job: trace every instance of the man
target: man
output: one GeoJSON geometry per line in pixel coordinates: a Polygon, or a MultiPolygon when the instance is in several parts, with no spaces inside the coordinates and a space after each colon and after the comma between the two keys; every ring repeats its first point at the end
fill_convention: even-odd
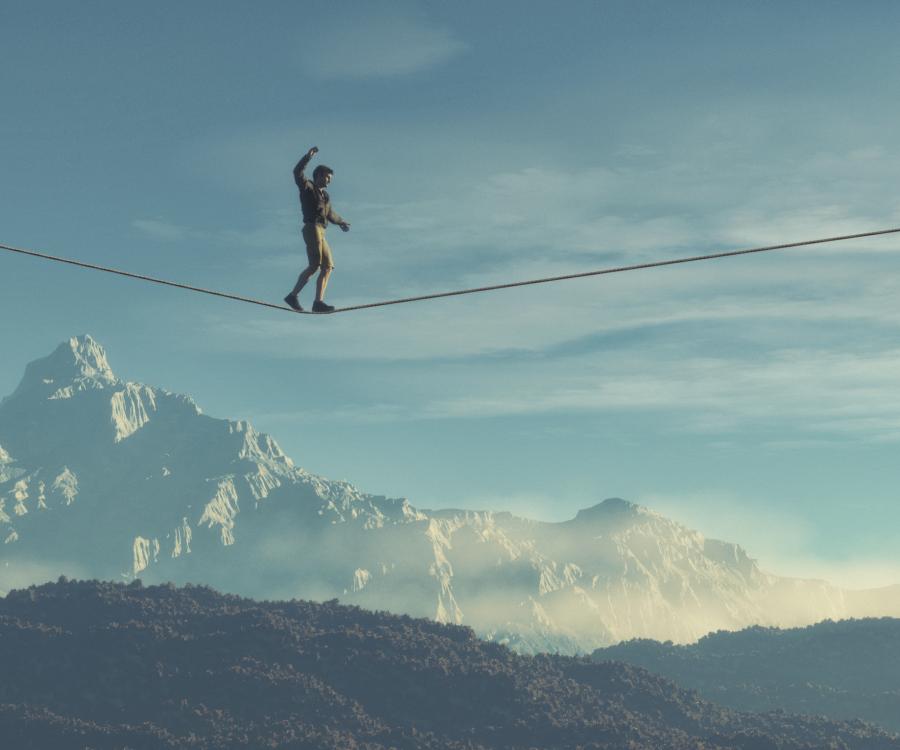
{"type": "Polygon", "coordinates": [[[318,147],[312,147],[298,162],[293,171],[295,182],[299,190],[303,221],[302,235],[306,246],[309,265],[301,273],[293,289],[284,299],[289,306],[299,312],[304,311],[299,302],[298,295],[313,274],[320,269],[316,287],[316,297],[311,311],[318,313],[332,312],[334,308],[323,301],[329,277],[334,266],[331,250],[325,238],[325,229],[329,222],[338,225],[345,232],[349,231],[351,225],[333,211],[328,193],[325,189],[331,182],[333,169],[321,164],[314,169],[312,182],[305,177],[304,171],[309,162],[318,152],[318,147]]]}

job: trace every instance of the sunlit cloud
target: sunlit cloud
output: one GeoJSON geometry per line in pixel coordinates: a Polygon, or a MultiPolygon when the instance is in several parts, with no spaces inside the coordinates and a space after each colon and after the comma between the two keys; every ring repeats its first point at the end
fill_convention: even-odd
{"type": "Polygon", "coordinates": [[[638,497],[635,501],[702,533],[707,537],[740,544],[765,572],[786,577],[823,580],[846,589],[869,589],[900,584],[900,564],[897,560],[871,558],[863,554],[852,559],[842,560],[827,556],[818,548],[815,539],[818,527],[813,519],[786,508],[777,508],[770,504],[761,511],[757,502],[729,491],[691,493],[691,495],[651,493],[638,497]]]}

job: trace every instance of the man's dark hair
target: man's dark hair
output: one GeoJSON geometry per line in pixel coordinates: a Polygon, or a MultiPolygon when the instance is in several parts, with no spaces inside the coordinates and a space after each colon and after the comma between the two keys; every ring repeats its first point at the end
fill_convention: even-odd
{"type": "Polygon", "coordinates": [[[333,175],[334,170],[329,167],[325,165],[320,164],[314,169],[313,174],[314,179],[318,178],[321,175],[333,175]]]}

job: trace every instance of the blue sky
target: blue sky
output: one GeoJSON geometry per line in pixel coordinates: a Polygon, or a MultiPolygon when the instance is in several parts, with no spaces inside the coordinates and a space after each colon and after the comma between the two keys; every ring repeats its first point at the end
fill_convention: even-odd
{"type": "MultiPolygon", "coordinates": [[[[327,300],[339,306],[721,250],[900,226],[899,50],[895,38],[900,6],[891,2],[461,2],[112,3],[5,2],[0,8],[0,166],[0,242],[279,302],[304,261],[291,167],[314,144],[335,174],[330,194],[353,231],[328,233],[337,260],[327,300]]],[[[213,416],[249,419],[309,470],[426,507],[489,507],[556,521],[611,495],[641,502],[708,534],[739,542],[775,573],[824,576],[848,585],[900,584],[900,461],[900,236],[377,309],[313,320],[16,256],[0,256],[0,394],[12,392],[25,365],[73,334],[90,333],[104,346],[118,375],[190,394],[213,416]]]]}

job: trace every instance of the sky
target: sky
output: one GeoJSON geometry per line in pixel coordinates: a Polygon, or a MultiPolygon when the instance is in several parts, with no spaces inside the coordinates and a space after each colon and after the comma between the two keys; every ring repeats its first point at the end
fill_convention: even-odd
{"type": "MultiPolygon", "coordinates": [[[[334,173],[331,200],[353,228],[327,232],[336,260],[326,299],[337,307],[763,245],[900,227],[900,47],[896,44],[897,2],[566,0],[552,4],[528,0],[231,2],[79,3],[0,1],[0,243],[279,303],[305,264],[292,166],[313,145],[334,173]]],[[[103,345],[118,376],[191,395],[210,416],[250,420],[307,470],[424,507],[495,509],[555,522],[613,495],[637,502],[707,534],[741,544],[767,570],[861,587],[900,583],[900,234],[324,316],[300,316],[0,252],[0,394],[12,393],[28,363],[72,336],[87,333],[103,345]]]]}

